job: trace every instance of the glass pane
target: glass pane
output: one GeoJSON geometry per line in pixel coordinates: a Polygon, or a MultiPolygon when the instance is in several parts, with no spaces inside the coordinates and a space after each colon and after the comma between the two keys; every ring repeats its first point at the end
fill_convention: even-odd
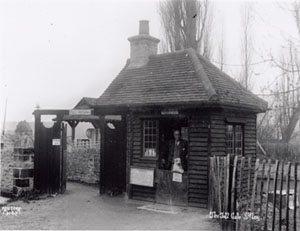
{"type": "Polygon", "coordinates": [[[233,154],[234,152],[234,141],[233,130],[233,126],[231,125],[226,125],[226,142],[227,150],[227,154],[233,154]]]}
{"type": "Polygon", "coordinates": [[[157,125],[158,125],[157,121],[151,120],[144,120],[144,124],[143,122],[144,128],[143,126],[144,132],[144,145],[143,143],[144,149],[144,156],[153,157],[157,156],[156,155],[157,142],[156,144],[157,136],[157,125]]]}

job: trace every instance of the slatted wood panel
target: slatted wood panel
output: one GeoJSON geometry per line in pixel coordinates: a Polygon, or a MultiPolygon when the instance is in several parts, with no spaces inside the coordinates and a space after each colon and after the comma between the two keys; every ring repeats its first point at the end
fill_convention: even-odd
{"type": "MultiPolygon", "coordinates": [[[[129,117],[131,121],[128,124],[130,123],[131,129],[130,127],[130,132],[127,133],[130,138],[131,145],[128,145],[128,148],[131,148],[129,155],[131,152],[131,161],[130,159],[131,166],[139,167],[156,168],[156,160],[154,160],[142,158],[142,122],[140,118],[137,116],[133,115],[129,117]]],[[[136,199],[148,201],[155,201],[155,187],[147,187],[135,185],[131,185],[131,198],[136,199]]]]}
{"type": "Polygon", "coordinates": [[[209,130],[208,126],[209,122],[209,116],[204,114],[205,115],[193,116],[189,121],[189,153],[188,174],[189,178],[188,189],[188,202],[189,206],[207,208],[208,194],[208,134],[209,130]]]}
{"type": "Polygon", "coordinates": [[[219,112],[211,112],[210,121],[211,122],[210,127],[210,151],[211,155],[225,155],[226,153],[226,132],[225,115],[221,111],[219,112]]]}

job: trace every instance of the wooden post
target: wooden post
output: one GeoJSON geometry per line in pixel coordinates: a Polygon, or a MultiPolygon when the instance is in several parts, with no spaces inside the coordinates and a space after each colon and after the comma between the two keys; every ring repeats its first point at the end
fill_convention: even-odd
{"type": "Polygon", "coordinates": [[[209,179],[208,184],[208,191],[209,189],[208,198],[208,206],[209,212],[213,211],[212,204],[212,200],[214,199],[211,199],[215,196],[213,194],[212,179],[212,158],[210,157],[208,158],[209,162],[209,170],[208,174],[209,176],[208,181],[209,179]]]}
{"type": "Polygon", "coordinates": [[[127,126],[126,125],[127,132],[126,130],[127,137],[126,141],[127,141],[126,162],[126,190],[127,198],[130,199],[132,198],[132,187],[130,183],[130,170],[131,162],[132,146],[133,128],[132,124],[133,116],[131,112],[128,116],[127,114],[126,120],[127,126]]]}
{"type": "Polygon", "coordinates": [[[215,157],[217,158],[217,171],[218,187],[218,202],[219,206],[218,207],[220,210],[217,212],[221,212],[222,207],[221,198],[221,189],[220,182],[221,184],[220,177],[220,158],[219,156],[215,157]]]}
{"type": "Polygon", "coordinates": [[[276,160],[275,167],[275,174],[273,186],[273,206],[272,223],[272,230],[275,230],[275,226],[276,214],[276,198],[277,184],[278,172],[279,162],[280,161],[276,160]]]}
{"type": "Polygon", "coordinates": [[[215,210],[216,208],[218,212],[220,211],[219,204],[219,200],[217,188],[218,188],[217,176],[216,167],[216,158],[214,155],[211,159],[212,166],[211,169],[212,170],[211,174],[213,183],[212,187],[214,188],[214,193],[213,204],[215,210]]]}
{"type": "Polygon", "coordinates": [[[297,165],[299,164],[295,163],[294,168],[294,212],[293,216],[294,218],[294,231],[298,230],[297,229],[297,179],[298,181],[297,174],[297,168],[298,166],[297,165]]]}
{"type": "MultiPolygon", "coordinates": [[[[260,160],[257,158],[256,160],[254,173],[254,177],[252,190],[251,201],[251,213],[255,214],[254,213],[254,206],[255,202],[256,194],[257,177],[259,169],[260,160]]],[[[253,228],[253,221],[251,218],[251,231],[253,228]]]]}
{"type": "Polygon", "coordinates": [[[250,191],[251,179],[251,157],[248,157],[248,170],[247,174],[248,172],[247,187],[246,202],[246,212],[248,212],[249,202],[250,191]]]}
{"type": "Polygon", "coordinates": [[[71,128],[72,132],[72,141],[74,144],[75,136],[75,129],[79,122],[80,121],[67,121],[71,128]]]}
{"type": "Polygon", "coordinates": [[[99,116],[100,124],[100,154],[100,171],[99,188],[99,195],[104,194],[105,190],[104,185],[105,176],[104,175],[104,155],[105,149],[104,151],[105,135],[104,137],[105,131],[105,121],[104,116],[99,116]]]}
{"type": "Polygon", "coordinates": [[[262,212],[263,196],[264,182],[265,170],[265,166],[266,162],[264,158],[262,168],[261,181],[260,196],[260,217],[262,217],[262,212]]]}
{"type": "Polygon", "coordinates": [[[245,159],[245,157],[242,157],[241,160],[240,170],[239,181],[239,190],[238,199],[239,197],[238,202],[240,208],[241,202],[242,186],[243,174],[245,159]]]}
{"type": "Polygon", "coordinates": [[[292,163],[288,162],[287,174],[286,179],[287,177],[286,188],[286,194],[287,192],[286,197],[287,197],[286,202],[286,231],[290,230],[289,229],[289,200],[290,184],[290,176],[291,168],[291,164],[292,163]]]}
{"type": "Polygon", "coordinates": [[[268,207],[269,193],[270,181],[271,167],[272,167],[271,163],[271,159],[269,159],[268,162],[268,166],[267,181],[266,196],[266,204],[265,217],[264,226],[264,230],[267,230],[267,221],[268,215],[267,217],[268,213],[268,207]]]}
{"type": "Polygon", "coordinates": [[[283,229],[282,228],[282,194],[283,186],[284,170],[284,163],[282,160],[281,167],[280,183],[280,187],[279,202],[279,208],[280,206],[279,211],[279,230],[283,229]]]}
{"type": "MultiPolygon", "coordinates": [[[[236,215],[236,175],[238,156],[234,155],[233,158],[233,167],[232,171],[231,186],[231,195],[230,193],[231,199],[230,203],[231,202],[229,206],[230,206],[229,210],[230,214],[232,214],[236,215]]],[[[231,230],[234,230],[235,228],[236,222],[233,218],[233,221],[232,219],[230,225],[231,230]]]]}
{"type": "Polygon", "coordinates": [[[226,175],[225,182],[225,209],[224,207],[225,212],[229,212],[229,179],[230,171],[229,173],[230,169],[230,154],[228,154],[226,158],[226,166],[225,164],[226,168],[226,172],[225,177],[226,175]]]}
{"type": "Polygon", "coordinates": [[[237,166],[238,156],[234,156],[233,167],[232,181],[231,190],[231,207],[230,212],[233,213],[233,212],[236,213],[236,172],[237,166]]]}
{"type": "MultiPolygon", "coordinates": [[[[240,169],[239,180],[239,190],[237,204],[238,204],[237,209],[240,215],[241,210],[241,206],[242,188],[243,174],[245,158],[244,155],[241,159],[240,169]]],[[[236,226],[236,230],[239,230],[240,226],[240,222],[242,221],[238,220],[237,219],[236,226]]]]}
{"type": "Polygon", "coordinates": [[[257,181],[257,177],[259,168],[259,164],[260,160],[258,158],[256,159],[255,168],[254,179],[252,191],[251,206],[251,211],[253,214],[254,209],[256,189],[257,181]]]}

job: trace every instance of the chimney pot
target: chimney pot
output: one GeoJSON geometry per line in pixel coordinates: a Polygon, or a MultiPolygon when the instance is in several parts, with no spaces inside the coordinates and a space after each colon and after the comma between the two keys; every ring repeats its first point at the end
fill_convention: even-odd
{"type": "Polygon", "coordinates": [[[142,35],[149,35],[149,21],[147,20],[140,20],[139,23],[139,34],[142,35]]]}
{"type": "Polygon", "coordinates": [[[142,66],[146,64],[149,60],[149,56],[157,54],[157,49],[159,41],[160,40],[149,35],[149,21],[147,20],[140,20],[139,23],[139,34],[135,36],[133,36],[129,38],[128,39],[130,43],[130,60],[129,64],[126,68],[137,68],[142,66]]]}

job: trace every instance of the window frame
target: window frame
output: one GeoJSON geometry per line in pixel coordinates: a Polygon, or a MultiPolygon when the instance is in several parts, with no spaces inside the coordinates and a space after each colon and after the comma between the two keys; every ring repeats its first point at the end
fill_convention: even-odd
{"type": "Polygon", "coordinates": [[[141,128],[142,140],[141,146],[142,144],[141,153],[141,157],[142,159],[146,159],[157,160],[159,156],[159,125],[159,121],[158,119],[150,118],[141,119],[142,124],[141,128]],[[145,156],[145,122],[147,121],[151,121],[156,123],[156,140],[155,138],[156,145],[155,149],[156,155],[154,156],[145,156]]]}
{"type": "Polygon", "coordinates": [[[244,156],[245,152],[245,128],[244,130],[245,125],[242,123],[240,123],[226,122],[225,130],[226,144],[226,154],[228,154],[239,155],[244,156]],[[237,151],[237,147],[236,132],[237,134],[236,127],[239,126],[240,126],[242,135],[241,138],[242,139],[241,142],[242,147],[241,148],[241,154],[238,154],[237,151]],[[227,126],[228,126],[231,125],[232,127],[232,141],[233,145],[232,149],[233,151],[231,154],[228,150],[232,148],[230,147],[229,149],[228,144],[228,130],[227,126]]]}

